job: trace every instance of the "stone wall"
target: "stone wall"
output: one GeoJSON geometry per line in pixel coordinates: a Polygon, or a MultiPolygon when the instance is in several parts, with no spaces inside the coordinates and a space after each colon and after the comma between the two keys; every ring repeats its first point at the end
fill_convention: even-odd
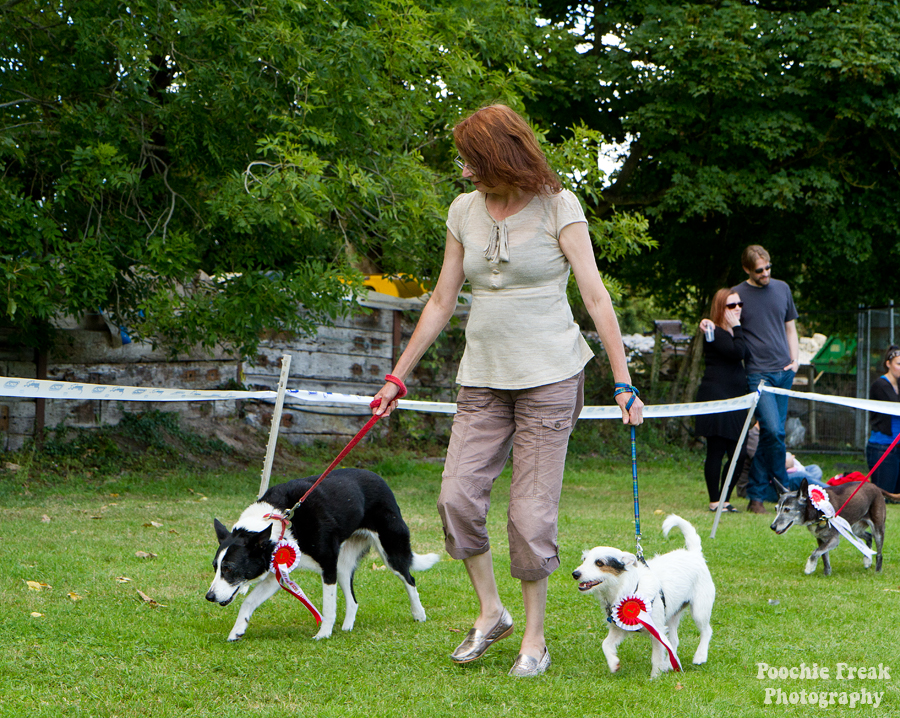
{"type": "MultiPolygon", "coordinates": [[[[60,342],[46,357],[46,379],[141,387],[206,389],[246,387],[251,390],[278,389],[282,354],[291,354],[289,388],[372,396],[383,384],[383,376],[391,371],[394,352],[408,337],[418,313],[402,318],[401,310],[418,310],[424,303],[420,300],[404,300],[371,293],[366,311],[336,322],[332,327],[321,326],[315,336],[303,337],[277,332],[264,337],[253,360],[240,363],[221,349],[211,352],[198,351],[173,357],[146,342],[121,343],[121,338],[101,321],[90,317],[59,330],[60,342]]],[[[87,428],[117,424],[126,413],[153,410],[179,412],[183,421],[190,426],[234,417],[260,430],[268,430],[273,408],[270,403],[253,401],[179,402],[128,402],[85,400],[31,400],[0,397],[0,450],[19,451],[34,435],[43,404],[43,425],[47,430],[60,426],[87,428]]],[[[354,436],[369,412],[359,407],[291,406],[285,406],[279,435],[293,443],[307,443],[318,438],[354,436]]],[[[38,361],[33,351],[17,346],[13,335],[0,336],[0,377],[38,378],[38,361]]],[[[448,367],[443,380],[452,384],[453,367],[448,367]]],[[[387,427],[375,427],[375,435],[387,427]]]]}

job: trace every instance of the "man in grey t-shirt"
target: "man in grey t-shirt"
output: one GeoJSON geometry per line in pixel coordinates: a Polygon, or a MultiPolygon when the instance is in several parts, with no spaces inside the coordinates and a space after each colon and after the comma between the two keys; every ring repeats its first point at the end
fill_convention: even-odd
{"type": "MultiPolygon", "coordinates": [[[[742,267],[748,276],[747,280],[731,290],[740,296],[743,303],[741,322],[748,356],[746,363],[749,390],[756,391],[761,380],[768,386],[790,389],[798,367],[799,345],[795,321],[798,316],[789,286],[784,282],[771,278],[771,261],[768,252],[760,245],[749,245],[742,254],[742,267]]],[[[774,477],[784,485],[788,484],[785,462],[785,425],[789,397],[762,392],[756,410],[760,427],[759,444],[750,469],[746,493],[750,500],[748,510],[755,513],[767,513],[762,502],[771,497],[770,479],[774,477]]]]}

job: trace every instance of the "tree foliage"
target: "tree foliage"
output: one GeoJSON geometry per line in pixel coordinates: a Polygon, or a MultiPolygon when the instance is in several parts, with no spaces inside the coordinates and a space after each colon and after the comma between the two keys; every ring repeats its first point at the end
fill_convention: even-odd
{"type": "Polygon", "coordinates": [[[622,166],[595,202],[599,215],[616,208],[640,209],[647,217],[658,248],[638,260],[626,256],[616,266],[615,273],[637,289],[647,288],[671,307],[688,306],[698,313],[716,288],[745,279],[739,260],[742,249],[750,243],[762,244],[772,253],[775,276],[791,281],[802,310],[854,308],[861,302],[878,304],[900,295],[900,229],[898,225],[900,123],[900,9],[894,2],[655,1],[582,2],[542,0],[542,13],[553,22],[544,29],[543,46],[534,50],[547,67],[541,90],[527,105],[537,120],[554,128],[549,136],[564,136],[578,121],[624,146],[622,166]]]}
{"type": "MultiPolygon", "coordinates": [[[[174,350],[225,343],[242,355],[252,354],[263,328],[305,331],[350,306],[362,267],[434,279],[441,259],[446,206],[461,187],[454,177],[450,128],[467,111],[498,100],[519,107],[536,80],[522,65],[535,24],[533,7],[501,0],[424,3],[417,0],[236,0],[232,2],[140,0],[123,4],[109,0],[11,0],[0,6],[2,48],[0,120],[0,316],[27,344],[45,346],[56,316],[102,310],[137,336],[162,341],[174,350]]],[[[595,227],[595,241],[613,257],[647,242],[642,219],[622,215],[595,227]]],[[[594,174],[562,169],[585,195],[599,184],[594,156],[594,174]]],[[[561,162],[572,158],[572,146],[563,143],[553,154],[561,162]]]]}

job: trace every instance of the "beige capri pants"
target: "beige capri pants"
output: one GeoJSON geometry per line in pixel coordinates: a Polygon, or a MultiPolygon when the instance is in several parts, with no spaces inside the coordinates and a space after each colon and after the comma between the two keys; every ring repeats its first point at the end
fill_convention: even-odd
{"type": "Polygon", "coordinates": [[[444,529],[446,551],[456,560],[486,553],[490,548],[486,525],[491,489],[512,451],[513,462],[507,525],[512,576],[521,580],[539,580],[547,577],[560,565],[557,542],[559,505],[568,440],[583,406],[584,371],[566,380],[542,386],[520,390],[462,387],[459,391],[438,506],[444,529]]]}

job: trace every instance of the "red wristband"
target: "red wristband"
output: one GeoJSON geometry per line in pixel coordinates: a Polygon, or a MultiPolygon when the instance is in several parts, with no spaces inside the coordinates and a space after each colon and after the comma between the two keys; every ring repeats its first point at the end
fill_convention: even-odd
{"type": "Polygon", "coordinates": [[[385,380],[396,385],[399,388],[400,392],[396,398],[398,399],[402,398],[406,396],[408,392],[406,387],[402,380],[392,375],[388,374],[385,376],[385,380]]]}

